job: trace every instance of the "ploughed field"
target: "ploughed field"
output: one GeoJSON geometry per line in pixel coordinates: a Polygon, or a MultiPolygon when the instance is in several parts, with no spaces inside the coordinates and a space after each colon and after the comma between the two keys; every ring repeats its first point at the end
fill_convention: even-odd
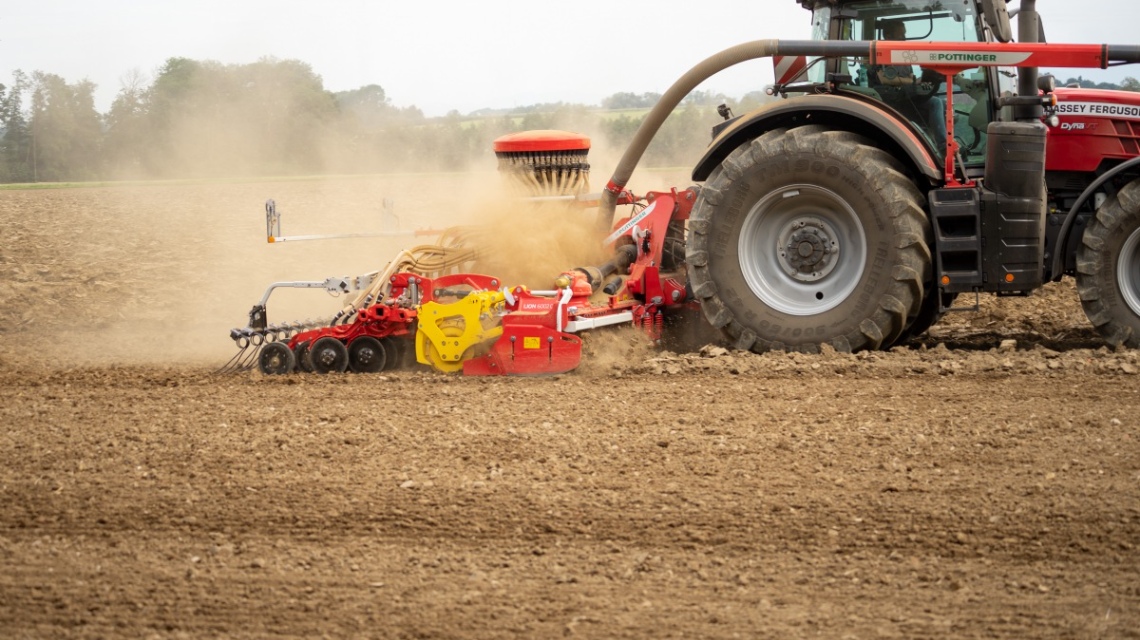
{"type": "MultiPolygon", "coordinates": [[[[262,202],[276,198],[287,235],[390,230],[378,203],[391,197],[402,229],[450,224],[491,174],[0,191],[0,605],[0,636],[13,637],[377,636],[382,637],[1138,637],[1140,630],[1140,352],[1107,349],[1088,327],[1070,281],[1058,283],[1027,299],[983,299],[980,312],[952,314],[921,340],[880,354],[743,354],[712,346],[686,354],[649,349],[632,330],[587,336],[589,353],[578,372],[545,378],[471,379],[416,369],[376,375],[216,375],[234,349],[227,336],[272,281],[321,279],[376,270],[413,237],[265,245],[262,202]]],[[[283,293],[270,302],[270,322],[320,316],[340,305],[321,291],[283,293]]]]}

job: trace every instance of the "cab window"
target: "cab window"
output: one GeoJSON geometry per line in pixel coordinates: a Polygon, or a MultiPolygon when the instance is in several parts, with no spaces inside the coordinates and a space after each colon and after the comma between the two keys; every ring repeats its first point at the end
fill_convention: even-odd
{"type": "MultiPolygon", "coordinates": [[[[873,66],[865,59],[849,58],[833,62],[831,70],[818,63],[812,69],[812,81],[823,82],[828,71],[851,76],[853,82],[845,88],[883,102],[903,115],[924,135],[939,156],[944,151],[945,109],[947,92],[952,92],[954,116],[953,132],[966,164],[982,164],[985,157],[985,129],[992,118],[986,70],[982,68],[969,69],[957,74],[949,87],[941,74],[907,65],[873,66]]],[[[927,0],[864,1],[845,3],[837,10],[829,4],[816,9],[813,24],[813,37],[819,39],[978,42],[984,39],[973,1],[966,0],[932,3],[927,0]]]]}

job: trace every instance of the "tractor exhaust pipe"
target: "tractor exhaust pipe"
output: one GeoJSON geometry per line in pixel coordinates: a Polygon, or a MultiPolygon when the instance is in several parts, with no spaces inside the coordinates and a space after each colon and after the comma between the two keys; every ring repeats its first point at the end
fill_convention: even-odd
{"type": "MultiPolygon", "coordinates": [[[[1013,109],[1014,121],[995,121],[988,124],[984,188],[981,194],[981,211],[1000,212],[1000,215],[982,216],[982,233],[999,240],[982,245],[982,261],[989,290],[1010,294],[1029,292],[1044,283],[1047,205],[1045,175],[1047,128],[1043,122],[1044,106],[1039,94],[1037,66],[1026,66],[1018,69],[1018,96],[1010,101],[1013,109]],[[1000,219],[1007,222],[998,226],[994,221],[1000,219]]],[[[1039,39],[1039,17],[1035,9],[1035,0],[1022,0],[1018,16],[1019,44],[1036,44],[1039,39]]]]}
{"type": "MultiPolygon", "coordinates": [[[[1018,42],[1023,43],[1035,43],[1039,42],[1040,26],[1040,17],[1036,9],[1036,0],[1021,0],[1020,10],[1017,16],[1018,24],[1018,42]]],[[[1038,83],[1039,71],[1037,67],[1021,67],[1019,71],[1018,94],[1024,98],[1036,99],[1039,91],[1038,83]]],[[[1038,100],[1035,104],[1015,107],[1015,119],[1019,121],[1039,121],[1044,115],[1043,107],[1038,100]]]]}

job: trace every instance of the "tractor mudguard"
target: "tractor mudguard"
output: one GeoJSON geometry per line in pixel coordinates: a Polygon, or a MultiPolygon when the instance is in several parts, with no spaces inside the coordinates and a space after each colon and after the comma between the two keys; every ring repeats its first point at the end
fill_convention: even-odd
{"type": "Polygon", "coordinates": [[[911,125],[883,108],[856,98],[839,95],[825,94],[794,97],[776,102],[743,115],[733,121],[716,136],[691,174],[694,181],[704,181],[721,162],[736,148],[772,129],[809,124],[824,124],[832,128],[855,132],[872,139],[885,150],[898,158],[907,157],[917,173],[929,179],[932,185],[939,185],[943,178],[939,164],[911,125]]]}

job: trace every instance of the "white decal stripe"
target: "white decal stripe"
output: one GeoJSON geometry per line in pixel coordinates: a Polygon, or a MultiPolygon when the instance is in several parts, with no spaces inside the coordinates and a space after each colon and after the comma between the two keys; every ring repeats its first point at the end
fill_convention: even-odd
{"type": "Polygon", "coordinates": [[[568,322],[565,331],[568,333],[576,333],[586,330],[600,328],[633,321],[633,313],[627,311],[597,318],[584,318],[574,321],[568,322]]]}
{"type": "Polygon", "coordinates": [[[797,57],[793,56],[783,56],[775,58],[775,76],[778,82],[782,83],[787,82],[786,76],[797,60],[797,57]]]}
{"type": "Polygon", "coordinates": [[[639,222],[650,215],[658,202],[655,201],[619,228],[612,233],[604,240],[603,245],[610,244],[630,230],[639,222]]]}
{"type": "Polygon", "coordinates": [[[573,293],[572,288],[568,286],[563,291],[557,305],[556,318],[556,331],[563,332],[563,309],[572,297],[573,293]]]}
{"type": "Polygon", "coordinates": [[[791,65],[794,58],[790,56],[778,56],[774,58],[776,74],[779,78],[784,74],[791,65]]]}

